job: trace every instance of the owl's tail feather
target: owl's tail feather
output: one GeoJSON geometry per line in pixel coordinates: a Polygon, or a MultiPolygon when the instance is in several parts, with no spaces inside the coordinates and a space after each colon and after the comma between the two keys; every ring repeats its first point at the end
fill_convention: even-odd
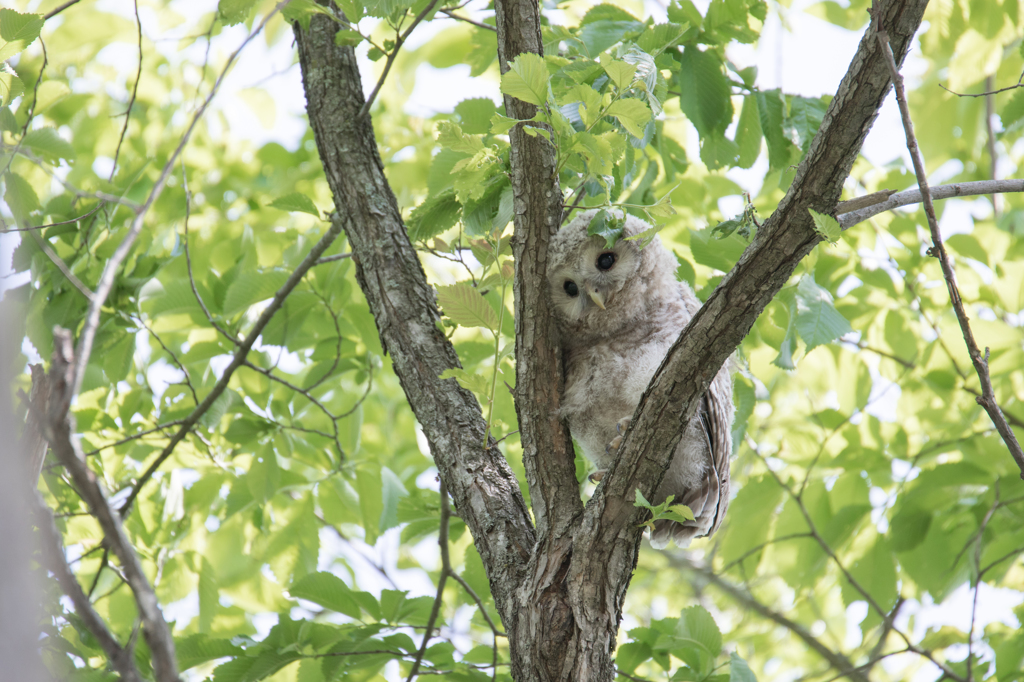
{"type": "Polygon", "coordinates": [[[677,546],[681,548],[688,547],[692,539],[707,534],[707,529],[693,525],[680,523],[668,520],[655,521],[654,529],[651,533],[650,542],[652,547],[656,549],[665,549],[670,541],[674,541],[677,546]]]}

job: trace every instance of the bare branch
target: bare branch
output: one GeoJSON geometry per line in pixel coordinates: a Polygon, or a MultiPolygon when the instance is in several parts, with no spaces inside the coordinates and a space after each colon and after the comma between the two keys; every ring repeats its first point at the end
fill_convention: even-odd
{"type": "Polygon", "coordinates": [[[489,25],[464,16],[457,15],[450,9],[443,8],[438,10],[441,13],[453,19],[471,24],[480,28],[494,32],[497,30],[494,26],[489,25]]]}
{"type": "Polygon", "coordinates": [[[37,492],[35,498],[35,509],[36,525],[39,529],[43,540],[43,553],[47,569],[54,574],[63,591],[74,605],[75,612],[106,654],[113,668],[125,682],[142,682],[143,679],[136,666],[131,651],[123,647],[108,629],[104,620],[95,610],[67,563],[61,535],[55,526],[52,514],[37,492]]]}
{"type": "Polygon", "coordinates": [[[87,313],[76,350],[73,380],[69,383],[67,401],[79,391],[91,353],[96,331],[99,325],[101,309],[114,284],[117,271],[129,253],[143,226],[145,215],[161,194],[173,167],[190,139],[193,132],[241,51],[261,32],[267,23],[288,0],[281,0],[228,58],[223,70],[206,98],[195,114],[175,150],[171,155],[149,193],[145,202],[135,210],[135,215],[127,234],[106,263],[87,313]]]}
{"type": "MultiPolygon", "coordinates": [[[[1024,192],[1024,179],[1007,179],[1005,180],[990,180],[943,185],[931,188],[931,198],[934,200],[991,194],[1024,192]]],[[[845,229],[864,221],[876,215],[905,206],[923,202],[921,189],[911,189],[901,192],[892,194],[883,202],[874,204],[868,207],[843,213],[838,216],[839,223],[845,229]]]]}
{"type": "Polygon", "coordinates": [[[95,295],[90,289],[84,285],[63,261],[53,250],[47,242],[37,232],[33,231],[30,234],[38,246],[76,289],[85,297],[87,301],[92,301],[95,295]]]}
{"type": "Polygon", "coordinates": [[[134,11],[137,28],[138,54],[138,66],[135,80],[127,107],[124,114],[125,118],[113,159],[113,162],[108,180],[112,182],[117,170],[117,165],[121,148],[128,129],[132,109],[136,99],[139,83],[141,79],[143,64],[142,28],[138,8],[138,0],[134,0],[134,11]]]}
{"type": "Polygon", "coordinates": [[[188,188],[186,171],[183,164],[182,173],[185,196],[184,238],[183,243],[186,261],[188,279],[194,296],[208,321],[218,332],[236,346],[239,344],[239,340],[215,321],[198,291],[193,274],[189,243],[189,223],[191,203],[191,194],[188,188]]]}
{"type": "Polygon", "coordinates": [[[77,217],[68,220],[35,226],[25,227],[6,228],[0,231],[0,234],[12,232],[21,232],[44,229],[52,227],[75,223],[96,213],[102,207],[102,203],[87,213],[77,217]]]}
{"type": "Polygon", "coordinates": [[[411,682],[416,676],[429,642],[443,602],[443,594],[446,581],[452,572],[450,561],[448,544],[450,512],[447,489],[442,478],[440,484],[440,525],[438,541],[440,550],[442,566],[439,577],[436,595],[427,623],[425,633],[406,682],[411,682]]]}
{"type": "Polygon", "coordinates": [[[84,456],[74,438],[65,397],[70,395],[69,385],[73,376],[72,340],[70,332],[58,329],[55,335],[55,350],[50,374],[51,398],[44,423],[45,437],[70,474],[79,492],[103,530],[107,543],[120,560],[125,579],[132,590],[143,625],[143,633],[151,651],[155,676],[158,682],[178,682],[177,667],[173,639],[161,612],[157,598],[121,522],[120,517],[110,504],[96,476],[86,465],[84,456]]]}
{"type": "Polygon", "coordinates": [[[300,264],[276,293],[271,302],[264,310],[246,337],[239,345],[231,361],[222,373],[221,377],[204,399],[182,422],[179,429],[157,457],[135,483],[130,494],[120,509],[122,517],[129,510],[143,487],[162,464],[173,452],[176,446],[223,393],[235,371],[245,363],[247,355],[258,337],[288,296],[321,255],[334,241],[342,229],[340,220],[335,220],[328,231],[313,247],[300,264]]]}
{"type": "Polygon", "coordinates": [[[44,20],[48,20],[64,11],[66,9],[78,3],[81,0],[70,0],[59,6],[45,15],[44,16],[44,20]]]}
{"type": "Polygon", "coordinates": [[[879,28],[876,36],[886,60],[894,86],[906,136],[907,146],[911,156],[919,185],[933,243],[928,253],[939,260],[952,304],[973,364],[981,384],[983,394],[975,399],[988,413],[1020,470],[1024,480],[1024,452],[1003,415],[996,400],[988,369],[988,349],[982,354],[974,338],[958,287],[952,261],[946,251],[938,224],[921,152],[918,146],[903,86],[903,81],[890,49],[888,35],[884,29],[879,28]]]}
{"type": "Polygon", "coordinates": [[[319,259],[314,265],[320,265],[345,259],[351,258],[353,255],[350,251],[349,253],[335,254],[336,255],[325,256],[319,259]]]}

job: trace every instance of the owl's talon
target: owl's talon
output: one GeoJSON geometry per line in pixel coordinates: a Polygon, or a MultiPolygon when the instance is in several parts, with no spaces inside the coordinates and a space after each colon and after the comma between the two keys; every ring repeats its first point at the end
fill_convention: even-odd
{"type": "Polygon", "coordinates": [[[616,427],[617,432],[621,437],[628,428],[631,422],[631,417],[624,417],[617,422],[616,427]]]}
{"type": "Polygon", "coordinates": [[[612,451],[617,451],[621,445],[623,439],[624,438],[620,435],[613,438],[606,447],[608,453],[611,454],[612,451]]]}
{"type": "Polygon", "coordinates": [[[607,471],[608,470],[599,470],[589,474],[588,479],[593,483],[599,483],[603,478],[607,471]]]}

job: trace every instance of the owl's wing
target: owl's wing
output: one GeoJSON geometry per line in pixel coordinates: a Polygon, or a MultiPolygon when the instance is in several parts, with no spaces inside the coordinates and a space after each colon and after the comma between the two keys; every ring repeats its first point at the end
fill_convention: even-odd
{"type": "MultiPolygon", "coordinates": [[[[665,520],[655,522],[655,528],[651,536],[652,547],[663,548],[671,538],[681,547],[687,546],[693,537],[711,536],[721,524],[729,501],[729,460],[731,452],[731,435],[730,430],[732,419],[731,393],[728,389],[728,374],[723,377],[717,377],[702,398],[700,410],[689,431],[699,430],[702,440],[690,440],[684,447],[699,448],[704,459],[704,476],[699,486],[682,490],[676,497],[677,502],[688,505],[696,518],[683,524],[665,520]]],[[[681,456],[677,449],[676,457],[681,456]]]]}

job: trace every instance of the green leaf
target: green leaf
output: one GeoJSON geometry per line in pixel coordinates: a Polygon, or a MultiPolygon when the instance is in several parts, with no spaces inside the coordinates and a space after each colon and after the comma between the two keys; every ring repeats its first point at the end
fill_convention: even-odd
{"type": "Polygon", "coordinates": [[[651,112],[647,105],[639,99],[633,98],[623,98],[612,103],[608,108],[606,113],[617,118],[626,130],[635,137],[640,138],[644,137],[643,127],[651,120],[651,112]]]}
{"type": "Polygon", "coordinates": [[[781,91],[777,90],[758,91],[756,96],[761,127],[768,148],[770,169],[776,169],[783,168],[789,164],[791,145],[783,133],[783,128],[785,105],[781,91]]]}
{"type": "Polygon", "coordinates": [[[29,214],[40,209],[40,204],[37,196],[30,183],[17,173],[8,172],[4,175],[5,187],[4,199],[11,211],[20,222],[24,222],[29,214]]]}
{"type": "Polygon", "coordinates": [[[469,282],[461,282],[453,285],[437,287],[438,295],[438,301],[445,315],[457,324],[464,327],[482,327],[492,331],[497,329],[498,322],[497,315],[478,290],[469,282]]]}
{"type": "Polygon", "coordinates": [[[40,128],[27,133],[22,140],[22,147],[52,163],[56,163],[61,159],[72,161],[76,155],[71,145],[60,136],[54,128],[40,128]]]}
{"type": "Polygon", "coordinates": [[[225,315],[234,315],[247,309],[253,304],[273,297],[288,279],[289,274],[282,270],[272,270],[264,272],[244,272],[235,279],[228,288],[224,298],[223,310],[225,315]]]}
{"type": "Polygon", "coordinates": [[[680,92],[680,107],[693,124],[702,138],[716,132],[723,133],[732,120],[733,110],[731,99],[731,89],[724,72],[722,64],[716,54],[712,50],[702,51],[692,45],[687,45],[679,59],[679,69],[676,75],[677,88],[680,92]]]}
{"type": "Polygon", "coordinates": [[[400,499],[408,496],[408,492],[396,474],[386,467],[382,467],[381,472],[383,509],[381,513],[379,528],[381,533],[399,524],[397,510],[400,499]]]}
{"type": "Polygon", "coordinates": [[[642,663],[652,657],[653,652],[651,648],[648,644],[641,642],[631,642],[620,645],[616,652],[615,663],[617,668],[627,673],[632,673],[642,663]]]}
{"type": "Polygon", "coordinates": [[[848,322],[834,307],[830,293],[815,283],[813,275],[802,276],[796,292],[797,313],[795,323],[799,335],[807,345],[808,352],[817,346],[831,342],[852,331],[848,322]]]}
{"type": "Polygon", "coordinates": [[[637,40],[637,46],[645,52],[655,57],[668,48],[675,45],[688,28],[688,24],[666,23],[664,24],[657,24],[648,28],[637,40]]]}
{"type": "Polygon", "coordinates": [[[624,220],[618,217],[606,210],[602,209],[594,214],[588,226],[587,233],[591,236],[596,235],[605,238],[606,248],[612,248],[617,240],[622,236],[624,228],[624,220]]]}
{"type": "Polygon", "coordinates": [[[836,244],[842,235],[842,228],[836,219],[830,215],[819,213],[812,209],[808,209],[813,220],[816,232],[823,238],[832,244],[836,244]]]}
{"type": "Polygon", "coordinates": [[[733,651],[730,655],[730,667],[729,682],[757,682],[757,678],[745,660],[733,651]]]}
{"type": "Polygon", "coordinates": [[[701,140],[701,159],[710,171],[738,164],[739,150],[735,142],[726,138],[722,133],[716,130],[711,132],[701,140]]]}
{"type": "Polygon", "coordinates": [[[175,651],[177,658],[179,670],[183,671],[201,664],[218,658],[236,656],[243,654],[243,649],[226,639],[215,639],[206,634],[198,633],[175,641],[175,651]]]}
{"type": "Polygon", "coordinates": [[[447,188],[438,195],[430,197],[413,210],[407,223],[411,241],[425,241],[439,235],[456,224],[461,214],[462,205],[456,200],[454,188],[447,188]]]}
{"type": "Polygon", "coordinates": [[[12,9],[0,9],[0,37],[3,41],[0,45],[0,61],[5,61],[16,55],[23,50],[37,38],[44,23],[43,16],[35,14],[21,14],[12,9]]]}
{"type": "Polygon", "coordinates": [[[497,135],[504,134],[511,130],[517,124],[522,121],[496,113],[492,115],[490,122],[490,126],[489,133],[497,135]]]}
{"type": "Polygon", "coordinates": [[[319,219],[322,216],[311,199],[305,195],[300,193],[290,193],[276,199],[269,204],[270,206],[284,211],[293,212],[300,212],[312,215],[319,219]]]}
{"type": "Polygon", "coordinates": [[[363,41],[363,36],[358,32],[354,30],[340,29],[335,35],[335,44],[338,46],[343,46],[354,47],[363,41]]]}
{"type": "Polygon", "coordinates": [[[738,260],[747,246],[746,242],[735,233],[723,238],[716,238],[711,229],[693,231],[690,245],[694,260],[699,263],[725,272],[729,271],[738,260]]]}
{"type": "MultiPolygon", "coordinates": [[[[0,62],[0,105],[6,106],[10,104],[12,100],[20,95],[24,92],[24,85],[22,81],[12,69],[8,66],[6,62],[0,62]]],[[[11,132],[21,129],[15,124],[11,132]]]]}
{"type": "Polygon", "coordinates": [[[491,124],[491,117],[497,114],[494,102],[487,98],[473,98],[464,100],[455,106],[455,112],[460,118],[462,129],[468,134],[483,134],[489,132],[491,124]]]}
{"type": "Polygon", "coordinates": [[[744,99],[735,135],[735,141],[739,150],[739,157],[735,164],[742,168],[750,168],[754,163],[760,154],[762,135],[757,99],[754,95],[746,95],[744,99]]]}
{"type": "Polygon", "coordinates": [[[438,376],[441,379],[448,379],[452,378],[456,379],[460,386],[479,395],[488,395],[490,392],[490,387],[489,378],[479,374],[473,374],[461,368],[448,368],[438,376]]]}
{"type": "Polygon", "coordinates": [[[743,558],[741,569],[748,575],[754,574],[763,554],[763,550],[753,551],[767,540],[775,518],[775,511],[782,501],[783,489],[772,479],[764,476],[750,480],[743,486],[730,506],[734,518],[746,519],[744,523],[729,526],[721,545],[721,556],[724,563],[728,565],[743,558]]]}
{"type": "Polygon", "coordinates": [[[544,59],[538,55],[530,53],[521,53],[509,66],[509,70],[502,75],[500,88],[503,93],[517,98],[525,102],[540,106],[547,102],[549,73],[544,59]]]}
{"type": "Polygon", "coordinates": [[[218,5],[218,15],[226,26],[230,26],[246,21],[257,0],[219,0],[218,5]]]}
{"type": "MultiPolygon", "coordinates": [[[[582,24],[579,33],[579,38],[583,45],[585,54],[592,58],[596,57],[612,46],[637,33],[643,29],[643,24],[634,20],[600,20],[582,24]]],[[[592,9],[587,16],[593,14],[592,9]]]]}
{"type": "Polygon", "coordinates": [[[711,614],[701,606],[693,606],[683,610],[682,614],[676,624],[676,636],[697,643],[709,653],[711,657],[717,657],[721,651],[722,643],[722,635],[711,614]]]}
{"type": "MultiPolygon", "coordinates": [[[[0,107],[0,131],[15,132],[19,130],[17,122],[13,114],[8,106],[0,107]]],[[[2,74],[0,74],[0,83],[2,83],[2,74]]],[[[0,93],[0,100],[3,99],[1,91],[0,93]]]]}
{"type": "Polygon", "coordinates": [[[362,616],[361,610],[351,589],[339,578],[331,573],[323,572],[309,574],[297,582],[287,590],[292,597],[310,601],[330,610],[358,619],[362,616]]]}
{"type": "Polygon", "coordinates": [[[623,61],[617,60],[606,54],[601,54],[599,61],[613,83],[621,90],[629,87],[632,82],[637,70],[637,66],[623,61]]]}
{"type": "Polygon", "coordinates": [[[793,95],[790,99],[789,114],[785,117],[783,130],[786,136],[798,147],[806,153],[821,124],[831,98],[827,97],[819,98],[807,98],[793,95]]]}
{"type": "Polygon", "coordinates": [[[1024,118],[1024,88],[1016,90],[1008,102],[1004,105],[1000,115],[1001,122],[1006,130],[1024,118]]]}

